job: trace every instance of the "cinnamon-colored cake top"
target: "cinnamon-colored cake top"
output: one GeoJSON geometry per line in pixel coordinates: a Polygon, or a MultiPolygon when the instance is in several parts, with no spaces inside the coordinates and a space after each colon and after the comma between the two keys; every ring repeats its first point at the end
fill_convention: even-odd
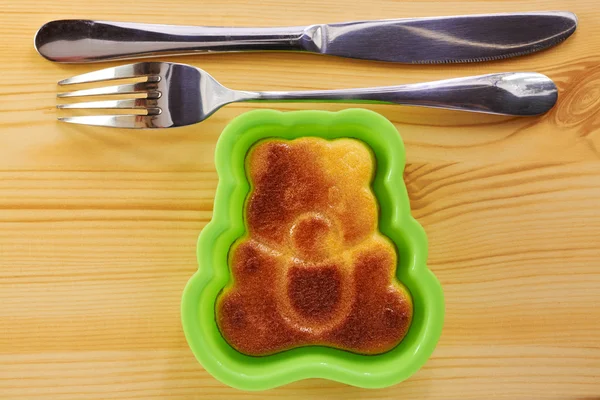
{"type": "Polygon", "coordinates": [[[310,345],[324,345],[366,354],[373,354],[387,351],[399,343],[407,332],[412,316],[412,304],[406,289],[395,279],[396,251],[391,242],[378,231],[378,204],[370,186],[375,166],[375,160],[369,148],[360,141],[352,139],[325,140],[318,138],[304,138],[291,141],[270,139],[257,143],[247,155],[246,168],[252,188],[245,206],[247,234],[232,246],[230,261],[232,280],[219,297],[217,303],[217,322],[224,338],[240,352],[251,355],[264,355],[296,347],[310,345]]]}

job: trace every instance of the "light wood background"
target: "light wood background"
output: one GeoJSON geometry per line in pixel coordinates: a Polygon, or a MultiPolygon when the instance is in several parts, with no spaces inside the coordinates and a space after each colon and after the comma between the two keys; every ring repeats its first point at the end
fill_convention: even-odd
{"type": "MultiPolygon", "coordinates": [[[[81,399],[85,398],[254,399],[557,399],[590,400],[600,398],[600,10],[597,0],[502,1],[288,0],[243,1],[205,0],[93,0],[0,0],[0,331],[0,399],[81,399]],[[327,381],[309,380],[262,393],[244,393],[224,386],[206,373],[193,357],[185,341],[178,314],[182,289],[196,268],[195,238],[210,218],[216,181],[212,152],[220,132],[233,117],[259,105],[230,105],[202,124],[177,130],[145,132],[82,127],[56,123],[56,80],[92,70],[102,65],[55,65],[37,56],[31,43],[36,29],[47,20],[65,18],[113,19],[165,23],[251,26],[294,25],[359,19],[565,9],[576,12],[581,25],[574,36],[556,48],[531,56],[485,64],[430,66],[404,66],[294,54],[241,54],[172,58],[204,68],[229,87],[241,89],[308,89],[395,84],[501,71],[534,70],[554,78],[561,90],[558,106],[541,118],[512,118],[393,106],[371,106],[394,122],[406,142],[409,164],[405,175],[414,214],[427,231],[430,241],[429,265],[444,285],[447,305],[446,324],[437,350],[423,369],[403,384],[381,390],[362,390],[327,381]]],[[[283,110],[310,108],[340,110],[345,105],[268,105],[283,110]]]]}

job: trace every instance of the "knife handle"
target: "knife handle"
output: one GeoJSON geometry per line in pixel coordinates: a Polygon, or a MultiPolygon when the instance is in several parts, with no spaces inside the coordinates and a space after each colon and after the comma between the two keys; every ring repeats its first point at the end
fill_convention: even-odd
{"type": "Polygon", "coordinates": [[[35,37],[35,47],[42,56],[52,61],[67,63],[95,62],[100,61],[208,52],[265,51],[310,51],[318,46],[314,44],[312,37],[319,26],[307,27],[258,28],[206,27],[113,22],[82,20],[57,20],[49,22],[40,28],[35,37]]]}

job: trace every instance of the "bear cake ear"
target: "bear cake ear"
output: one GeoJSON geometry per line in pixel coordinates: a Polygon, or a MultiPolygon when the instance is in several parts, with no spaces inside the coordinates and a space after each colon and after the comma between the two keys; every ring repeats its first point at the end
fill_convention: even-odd
{"type": "Polygon", "coordinates": [[[373,154],[365,144],[353,139],[338,139],[329,143],[329,148],[325,155],[327,162],[336,167],[330,170],[335,172],[337,176],[367,187],[373,179],[375,162],[373,154]]]}
{"type": "Polygon", "coordinates": [[[245,161],[245,170],[251,185],[254,186],[263,179],[268,172],[268,168],[274,159],[285,157],[290,150],[288,146],[283,142],[274,142],[268,146],[261,146],[259,142],[252,147],[249,151],[245,161]]]}

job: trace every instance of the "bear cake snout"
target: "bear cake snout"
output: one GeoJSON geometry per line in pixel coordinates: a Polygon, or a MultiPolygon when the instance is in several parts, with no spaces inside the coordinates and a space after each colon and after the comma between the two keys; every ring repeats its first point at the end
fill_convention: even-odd
{"type": "Polygon", "coordinates": [[[316,262],[323,261],[342,251],[342,243],[340,231],[331,219],[321,213],[309,212],[300,215],[292,225],[290,229],[290,235],[291,247],[296,256],[308,262],[316,262]]]}

